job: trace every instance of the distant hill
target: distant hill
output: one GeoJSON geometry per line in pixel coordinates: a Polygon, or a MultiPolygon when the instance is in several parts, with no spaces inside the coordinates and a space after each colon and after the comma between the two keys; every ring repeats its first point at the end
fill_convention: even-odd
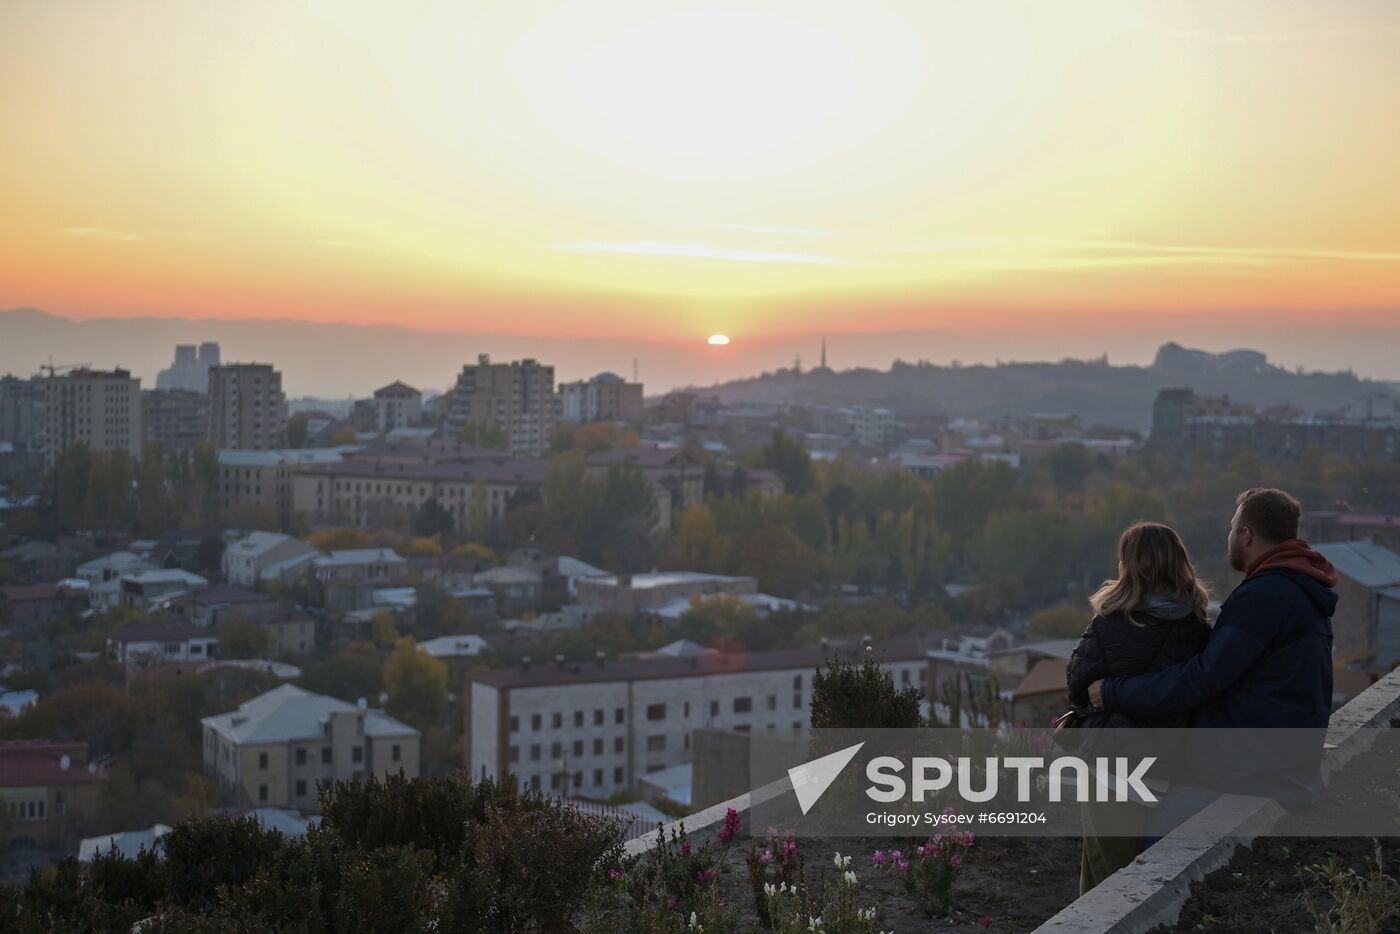
{"type": "Polygon", "coordinates": [[[1169,343],[1160,347],[1151,366],[1112,366],[1105,360],[963,366],[896,363],[888,370],[858,369],[838,372],[819,368],[801,373],[787,369],[702,390],[728,401],[778,402],[837,405],[863,404],[887,407],[900,414],[987,418],[1045,413],[1077,414],[1086,425],[1100,424],[1139,430],[1150,429],[1153,399],[1161,388],[1184,386],[1206,395],[1226,395],[1237,401],[1258,406],[1293,404],[1311,413],[1362,404],[1368,393],[1400,398],[1396,384],[1362,379],[1350,373],[1308,373],[1287,370],[1270,364],[1264,354],[1249,349],[1214,354],[1169,343]]]}

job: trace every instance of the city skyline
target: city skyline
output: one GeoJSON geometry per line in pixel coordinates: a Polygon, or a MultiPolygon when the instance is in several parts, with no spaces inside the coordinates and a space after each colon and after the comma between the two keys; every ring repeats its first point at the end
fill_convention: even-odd
{"type": "Polygon", "coordinates": [[[830,5],[681,3],[661,12],[637,2],[463,9],[429,2],[392,18],[337,4],[95,8],[17,4],[0,13],[0,81],[27,92],[0,100],[0,121],[11,131],[0,233],[0,305],[41,307],[69,317],[291,318],[316,322],[393,323],[463,335],[507,331],[522,337],[635,336],[704,348],[708,334],[729,334],[733,345],[820,332],[936,330],[972,340],[997,334],[1081,336],[1114,346],[1147,323],[1200,344],[1239,343],[1227,330],[1282,328],[1302,347],[1328,330],[1394,334],[1400,305],[1400,190],[1389,167],[1400,161],[1400,127],[1377,116],[1394,111],[1400,10],[1385,4],[1277,6],[1238,2],[1191,10],[1092,2],[1069,15],[1034,5],[899,4],[862,11],[830,5]]]}

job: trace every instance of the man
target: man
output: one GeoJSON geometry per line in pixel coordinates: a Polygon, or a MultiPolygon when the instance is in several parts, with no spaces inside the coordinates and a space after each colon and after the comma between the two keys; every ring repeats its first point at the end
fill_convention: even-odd
{"type": "MultiPolygon", "coordinates": [[[[1337,602],[1337,572],[1328,560],[1297,537],[1301,507],[1297,500],[1281,490],[1256,488],[1239,495],[1226,546],[1230,566],[1246,576],[1222,606],[1205,651],[1188,661],[1148,674],[1099,680],[1089,687],[1090,701],[1096,709],[1142,715],[1192,710],[1191,727],[1213,729],[1194,741],[1177,780],[1184,787],[1174,797],[1184,802],[1202,788],[1275,797],[1289,807],[1310,802],[1322,790],[1319,770],[1323,738],[1330,717],[1333,679],[1331,618],[1337,602]],[[1289,728],[1286,732],[1260,728],[1289,728]]],[[[1174,824],[1184,813],[1174,813],[1163,804],[1162,818],[1174,824]]],[[[1196,795],[1185,813],[1203,804],[1204,796],[1196,795]]],[[[1157,821],[1158,833],[1169,829],[1157,821]]]]}

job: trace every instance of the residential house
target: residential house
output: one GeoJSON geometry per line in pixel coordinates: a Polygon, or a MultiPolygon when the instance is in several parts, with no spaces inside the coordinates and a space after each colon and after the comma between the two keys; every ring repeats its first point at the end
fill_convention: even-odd
{"type": "Polygon", "coordinates": [[[208,629],[178,620],[147,620],[118,631],[107,639],[108,659],[131,668],[143,667],[172,662],[197,662],[213,659],[219,639],[208,629]]]}
{"type": "Polygon", "coordinates": [[[310,570],[311,561],[320,554],[312,545],[292,536],[276,532],[252,531],[230,543],[225,549],[222,559],[223,572],[228,582],[246,587],[255,587],[262,583],[291,579],[310,570]]]}
{"type": "Polygon", "coordinates": [[[204,773],[216,779],[221,787],[241,801],[259,807],[289,807],[310,813],[318,812],[317,782],[361,780],[371,776],[383,778],[401,771],[409,778],[418,777],[420,733],[377,709],[311,693],[291,685],[283,685],[241,704],[235,711],[202,719],[204,773]]]}
{"type": "Polygon", "coordinates": [[[539,572],[526,567],[512,566],[501,566],[477,573],[474,578],[475,588],[483,588],[492,592],[496,608],[503,614],[515,614],[534,611],[540,607],[543,587],[543,577],[539,572]]]}
{"type": "Polygon", "coordinates": [[[359,609],[370,605],[373,591],[393,586],[406,580],[409,568],[406,560],[389,548],[337,550],[313,560],[313,574],[323,593],[326,606],[340,610],[359,609]]]}
{"type": "Polygon", "coordinates": [[[0,740],[0,808],[5,817],[0,822],[0,850],[15,851],[62,848],[73,845],[102,814],[102,794],[109,776],[105,768],[89,761],[87,744],[83,742],[59,742],[46,739],[0,740]]]}
{"type": "Polygon", "coordinates": [[[740,577],[693,572],[674,571],[640,574],[626,574],[579,578],[575,583],[578,603],[594,606],[605,612],[623,615],[632,615],[659,607],[676,600],[724,594],[742,595],[758,593],[757,579],[750,577],[740,577]]]}

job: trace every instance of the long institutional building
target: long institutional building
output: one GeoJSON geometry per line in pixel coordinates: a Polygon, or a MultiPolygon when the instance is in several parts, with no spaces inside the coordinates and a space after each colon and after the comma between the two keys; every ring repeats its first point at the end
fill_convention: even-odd
{"type": "MultiPolygon", "coordinates": [[[[861,648],[838,650],[819,648],[733,654],[709,652],[688,657],[656,656],[627,657],[575,663],[555,662],[530,664],[469,675],[464,695],[465,765],[473,776],[503,777],[512,773],[522,787],[599,798],[632,789],[640,777],[692,761],[691,733],[698,728],[715,728],[751,731],[807,727],[815,671],[831,657],[859,660],[861,648]]],[[[925,686],[928,668],[927,647],[910,638],[872,649],[899,688],[925,686]]]]}

